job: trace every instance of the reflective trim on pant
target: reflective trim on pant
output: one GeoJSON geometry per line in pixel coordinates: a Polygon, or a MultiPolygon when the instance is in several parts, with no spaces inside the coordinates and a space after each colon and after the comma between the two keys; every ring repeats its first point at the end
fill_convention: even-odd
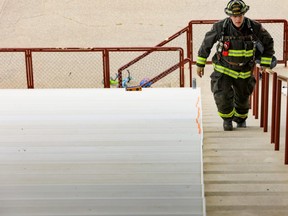
{"type": "Polygon", "coordinates": [[[224,113],[218,112],[218,115],[222,118],[230,118],[235,117],[243,119],[246,119],[248,117],[248,113],[242,114],[237,113],[236,109],[234,108],[231,112],[226,114],[224,113]]]}
{"type": "Polygon", "coordinates": [[[221,65],[213,64],[214,68],[217,72],[225,74],[232,77],[236,79],[240,78],[242,79],[246,79],[250,77],[251,75],[251,71],[242,72],[238,72],[234,70],[232,70],[228,68],[221,65]]]}
{"type": "Polygon", "coordinates": [[[234,116],[239,118],[246,119],[248,117],[248,113],[242,114],[237,113],[236,109],[234,115],[234,116]]]}
{"type": "Polygon", "coordinates": [[[233,117],[235,113],[235,109],[234,109],[229,113],[227,114],[219,112],[218,113],[219,116],[224,119],[227,118],[232,118],[233,117]]]}

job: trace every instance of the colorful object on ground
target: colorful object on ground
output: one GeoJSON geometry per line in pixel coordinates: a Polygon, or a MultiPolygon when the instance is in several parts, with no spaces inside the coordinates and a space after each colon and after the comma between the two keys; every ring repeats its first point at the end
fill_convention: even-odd
{"type": "Polygon", "coordinates": [[[131,75],[130,74],[129,70],[127,70],[128,74],[128,75],[122,82],[122,87],[125,88],[129,86],[127,85],[132,79],[131,75]]]}
{"type": "Polygon", "coordinates": [[[142,91],[142,87],[140,86],[129,86],[131,87],[126,87],[126,91],[142,91]]]}
{"type": "Polygon", "coordinates": [[[152,83],[152,81],[151,83],[149,78],[143,78],[140,82],[140,86],[141,86],[145,88],[151,87],[152,83]]]}

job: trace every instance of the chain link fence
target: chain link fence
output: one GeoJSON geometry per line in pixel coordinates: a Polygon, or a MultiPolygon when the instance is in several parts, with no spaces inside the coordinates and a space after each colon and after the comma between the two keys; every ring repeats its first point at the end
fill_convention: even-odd
{"type": "MultiPolygon", "coordinates": [[[[133,86],[141,85],[143,83],[152,79],[169,68],[176,64],[179,64],[180,60],[178,52],[163,52],[159,51],[150,53],[135,63],[127,67],[122,71],[121,68],[127,63],[127,59],[132,60],[140,56],[145,54],[145,52],[131,53],[132,52],[124,53],[120,54],[121,58],[119,58],[119,53],[111,53],[110,56],[111,73],[118,71],[122,76],[122,84],[121,82],[122,87],[125,87],[125,83],[130,75],[131,80],[128,85],[133,86]]],[[[180,67],[172,73],[157,81],[158,82],[153,83],[153,87],[180,87],[180,67]]]]}
{"type": "MultiPolygon", "coordinates": [[[[178,87],[191,86],[192,75],[191,64],[196,62],[197,54],[198,50],[207,31],[209,31],[216,20],[198,20],[189,22],[189,25],[154,47],[139,48],[135,47],[125,48],[55,48],[19,49],[15,48],[5,49],[0,49],[0,62],[1,66],[0,73],[0,88],[33,88],[100,88],[109,87],[113,88],[138,85],[145,80],[149,80],[154,78],[168,69],[178,64],[180,66],[173,69],[173,71],[165,74],[153,84],[153,87],[178,87]]],[[[278,63],[287,63],[287,52],[288,48],[287,37],[287,20],[258,20],[268,30],[274,39],[275,45],[275,55],[278,59],[278,63]]],[[[210,55],[207,62],[211,61],[212,55],[210,55]]],[[[216,50],[216,43],[213,49],[216,50]]]]}
{"type": "Polygon", "coordinates": [[[23,52],[0,52],[0,66],[1,64],[0,71],[0,88],[27,88],[26,68],[25,63],[25,53],[23,52]]]}
{"type": "MultiPolygon", "coordinates": [[[[139,85],[143,79],[150,80],[164,71],[168,68],[183,61],[183,49],[178,47],[157,47],[137,48],[132,48],[47,48],[25,49],[2,49],[0,53],[1,57],[0,64],[2,65],[0,73],[1,77],[0,82],[0,88],[28,88],[45,88],[99,88],[110,87],[112,88],[139,85]],[[130,66],[124,71],[122,80],[126,82],[125,85],[119,84],[119,77],[118,70],[133,58],[148,52],[150,53],[144,58],[140,59],[137,63],[130,66]]],[[[152,87],[180,87],[181,73],[181,68],[180,66],[164,78],[154,83],[152,87]]]]}
{"type": "Polygon", "coordinates": [[[33,70],[34,88],[103,88],[103,79],[102,52],[91,52],[87,51],[87,52],[32,52],[33,70]]]}

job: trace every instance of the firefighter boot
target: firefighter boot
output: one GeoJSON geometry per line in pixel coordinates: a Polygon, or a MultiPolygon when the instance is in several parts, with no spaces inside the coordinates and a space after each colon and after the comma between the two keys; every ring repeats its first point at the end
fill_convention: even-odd
{"type": "Polygon", "coordinates": [[[237,123],[237,128],[246,128],[246,119],[241,118],[237,117],[234,116],[233,119],[233,121],[237,123]]]}
{"type": "Polygon", "coordinates": [[[232,131],[233,130],[232,119],[225,119],[223,122],[223,127],[224,131],[232,131]]]}
{"type": "Polygon", "coordinates": [[[244,121],[240,123],[237,123],[237,128],[246,128],[246,121],[244,121]]]}

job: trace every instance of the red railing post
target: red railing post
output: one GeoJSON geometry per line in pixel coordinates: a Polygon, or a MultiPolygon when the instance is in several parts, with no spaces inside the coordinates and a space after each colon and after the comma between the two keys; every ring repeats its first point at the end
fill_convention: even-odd
{"type": "Polygon", "coordinates": [[[281,115],[281,94],[282,82],[279,78],[277,81],[277,87],[276,100],[276,104],[275,121],[275,151],[279,151],[280,147],[280,133],[281,115]]]}
{"type": "Polygon", "coordinates": [[[275,115],[276,111],[274,110],[276,110],[276,106],[274,105],[276,105],[277,89],[277,73],[275,72],[273,72],[272,77],[273,75],[272,94],[272,108],[271,115],[272,113],[271,118],[271,143],[274,143],[275,141],[275,120],[276,116],[275,115]]]}
{"type": "Polygon", "coordinates": [[[253,73],[254,76],[256,80],[256,82],[252,95],[252,99],[249,100],[252,100],[252,105],[253,103],[252,109],[252,113],[254,117],[255,115],[255,102],[256,104],[255,100],[256,96],[257,84],[258,80],[256,78],[256,66],[254,66],[253,73]]]}
{"type": "Polygon", "coordinates": [[[267,132],[268,128],[268,109],[269,93],[269,73],[267,72],[264,73],[265,79],[264,96],[264,101],[263,106],[264,104],[263,122],[263,131],[266,132],[267,132]]]}
{"type": "Polygon", "coordinates": [[[266,81],[266,73],[265,71],[261,71],[262,77],[261,92],[260,110],[260,127],[263,127],[264,109],[264,104],[265,98],[264,100],[265,95],[264,91],[265,93],[266,81]]]}
{"type": "Polygon", "coordinates": [[[259,72],[259,68],[257,66],[255,70],[255,76],[254,74],[256,81],[255,87],[253,95],[254,96],[253,99],[254,104],[253,108],[255,119],[258,119],[258,115],[259,103],[259,74],[260,76],[259,72]]]}

